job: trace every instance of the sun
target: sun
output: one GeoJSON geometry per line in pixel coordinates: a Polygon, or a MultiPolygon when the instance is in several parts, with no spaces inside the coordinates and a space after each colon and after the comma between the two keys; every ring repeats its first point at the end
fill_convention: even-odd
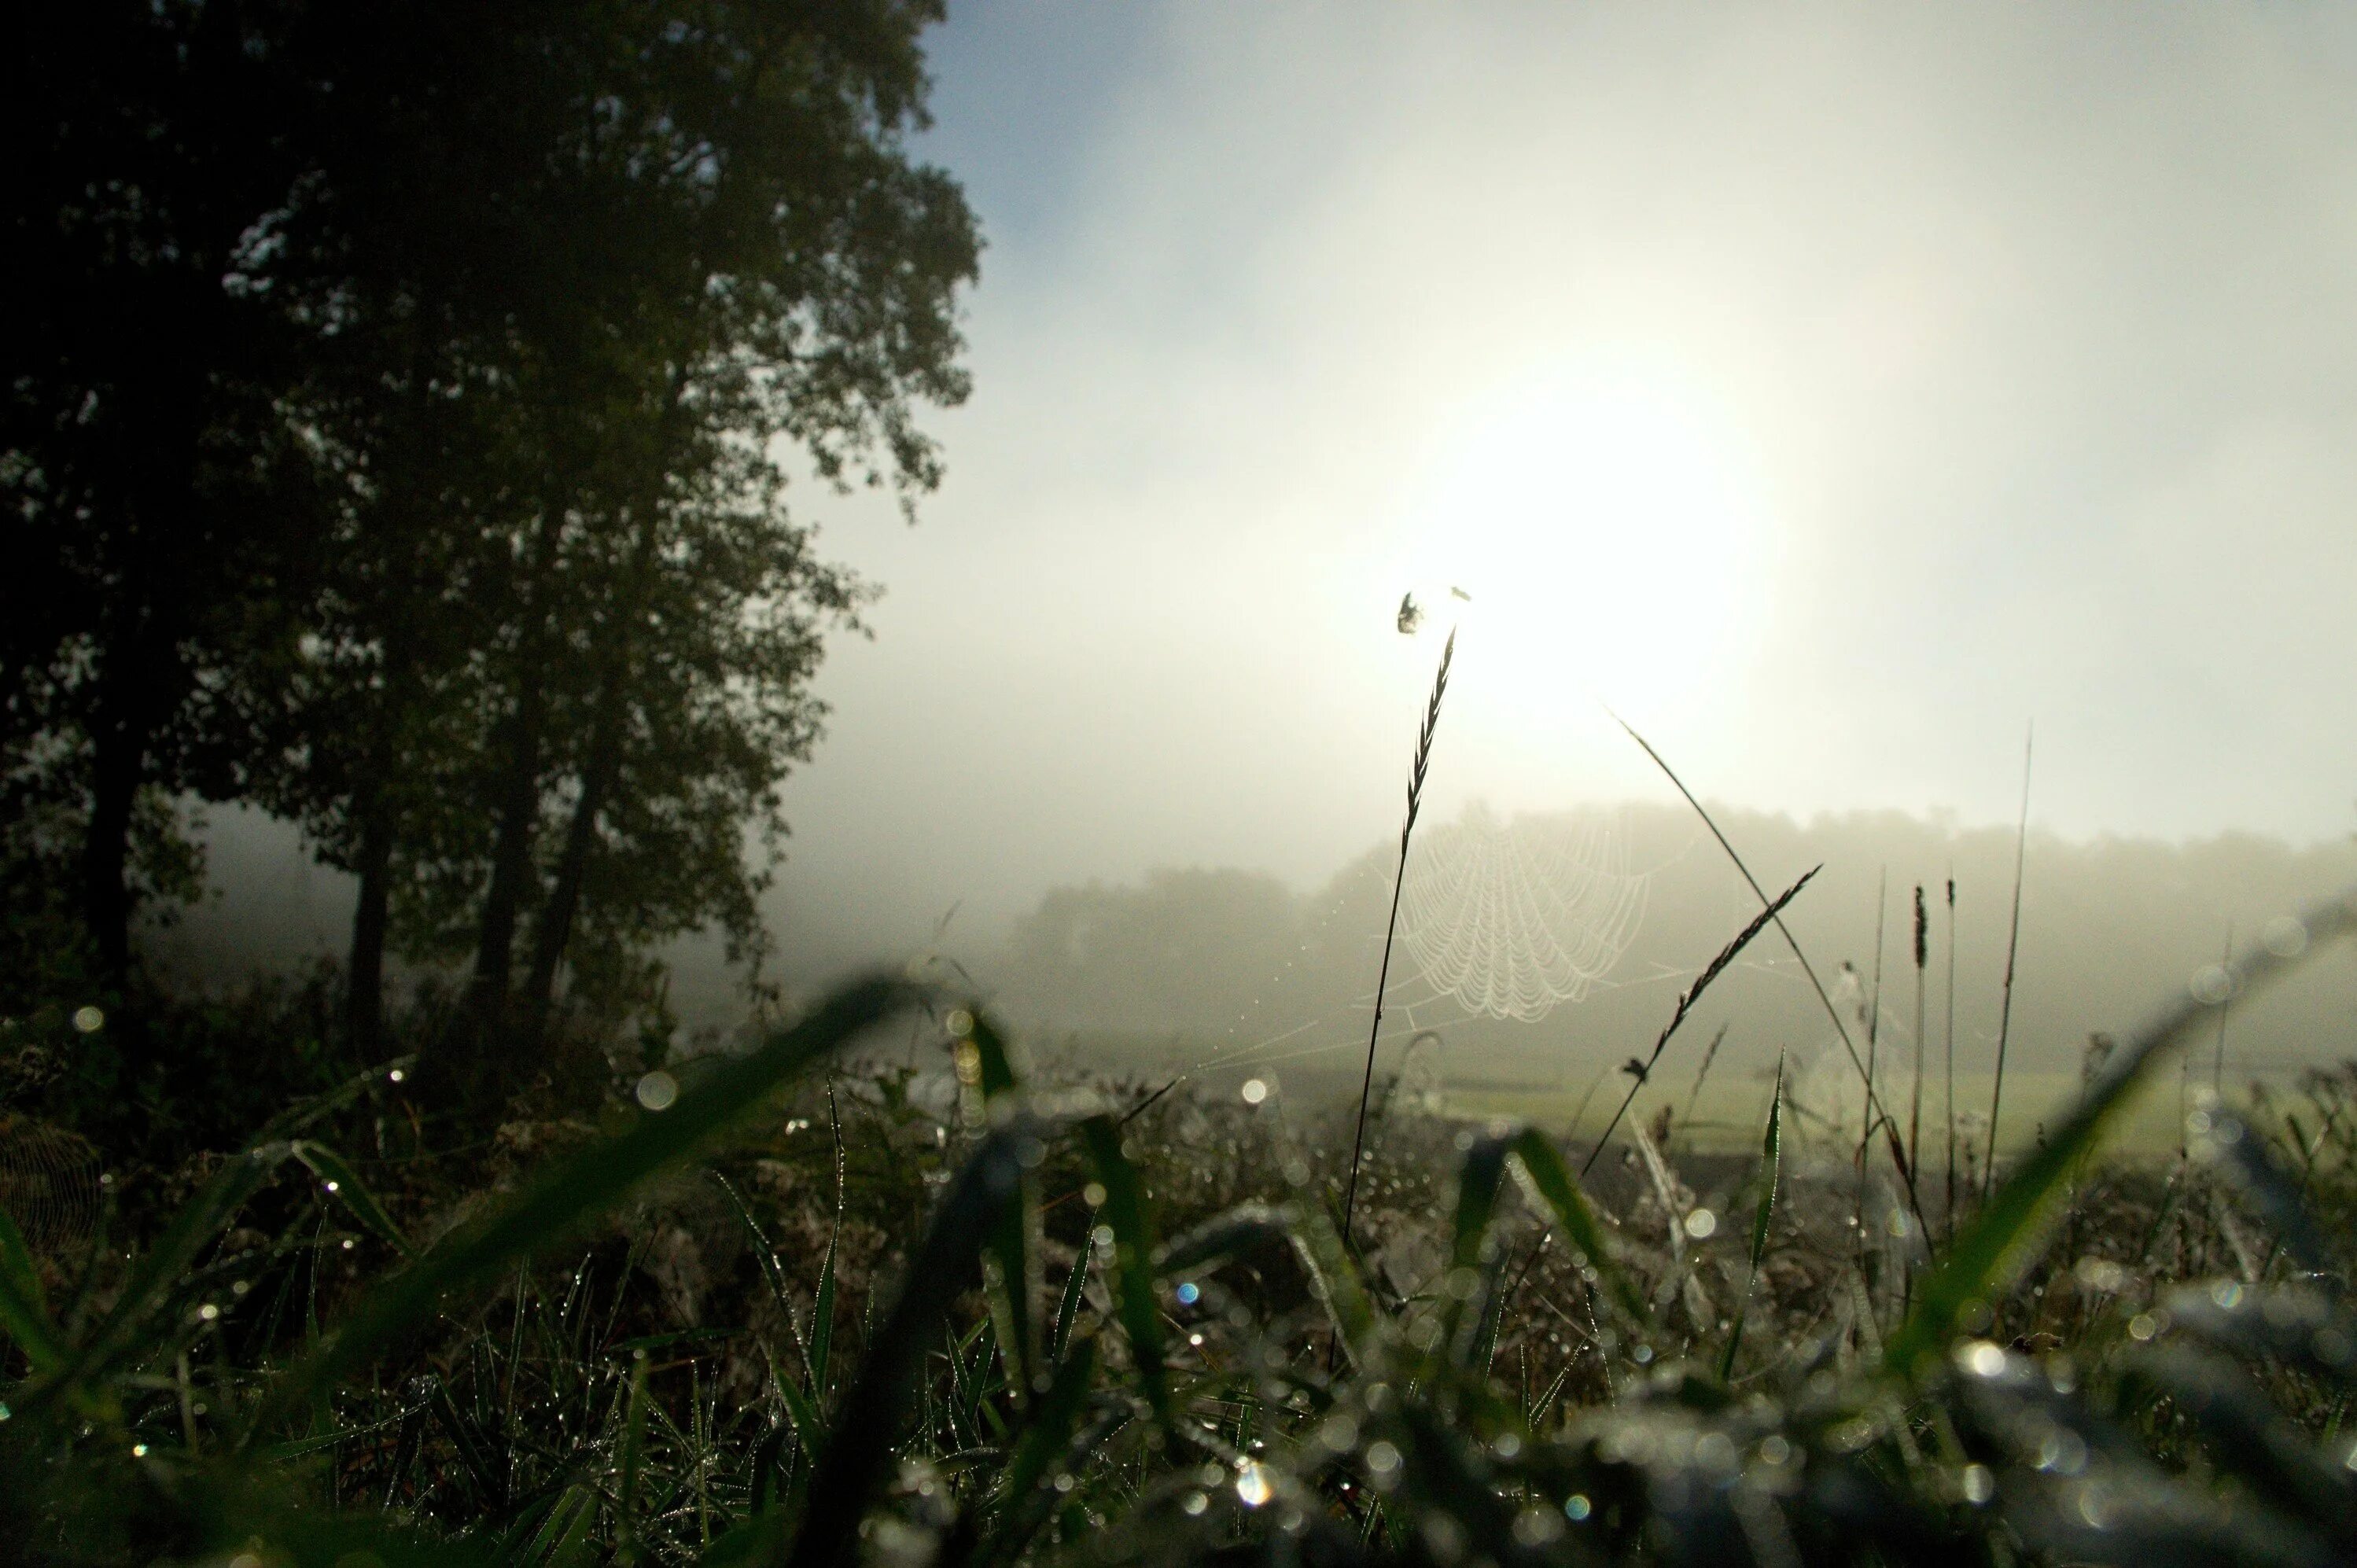
{"type": "Polygon", "coordinates": [[[1523,721],[1540,721],[1591,696],[1645,718],[1682,717],[1738,684],[1738,667],[1765,618],[1770,563],[1764,511],[1738,443],[1696,400],[1642,379],[1554,376],[1502,388],[1466,403],[1436,443],[1410,505],[1406,575],[1433,624],[1461,617],[1466,626],[1463,700],[1523,721]]]}

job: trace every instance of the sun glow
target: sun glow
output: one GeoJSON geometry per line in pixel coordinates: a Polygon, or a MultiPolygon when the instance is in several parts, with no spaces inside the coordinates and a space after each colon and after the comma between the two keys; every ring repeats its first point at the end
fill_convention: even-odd
{"type": "Polygon", "coordinates": [[[1639,717],[1683,715],[1739,684],[1738,666],[1764,618],[1770,559],[1763,510],[1733,442],[1694,403],[1645,382],[1558,380],[1513,386],[1473,403],[1437,446],[1413,507],[1407,574],[1430,624],[1465,623],[1463,700],[1509,719],[1544,719],[1592,694],[1639,717]]]}

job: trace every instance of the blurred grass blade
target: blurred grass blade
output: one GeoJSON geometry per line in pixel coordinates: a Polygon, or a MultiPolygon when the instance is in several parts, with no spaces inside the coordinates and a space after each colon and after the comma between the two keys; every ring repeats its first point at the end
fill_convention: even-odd
{"type": "Polygon", "coordinates": [[[975,1568],[989,1568],[1018,1558],[1048,1518],[1060,1495],[1050,1483],[1066,1458],[1087,1401],[1095,1369],[1094,1341],[1086,1341],[1056,1370],[1052,1383],[1036,1404],[998,1486],[999,1522],[973,1559],[975,1568]]]}
{"type": "Polygon", "coordinates": [[[1496,1208],[1512,1139],[1490,1137],[1478,1140],[1461,1163],[1457,1187],[1457,1199],[1452,1235],[1451,1266],[1461,1269],[1477,1269],[1485,1259],[1487,1237],[1496,1208]]]}
{"type": "Polygon", "coordinates": [[[363,1301],[355,1315],[290,1373],[265,1405],[257,1427],[283,1417],[433,1314],[446,1293],[539,1250],[619,1201],[639,1185],[754,1113],[777,1086],[882,1019],[919,1003],[924,993],[896,977],[858,982],[835,993],[803,1020],[746,1056],[722,1063],[687,1090],[669,1110],[642,1117],[631,1131],[565,1159],[488,1217],[461,1230],[363,1301]]]}
{"type": "Polygon", "coordinates": [[[1486,1136],[1477,1141],[1460,1162],[1453,1224],[1449,1278],[1447,1282],[1447,1337],[1451,1356],[1459,1366],[1473,1367],[1490,1319],[1490,1304],[1495,1286],[1490,1235],[1504,1176],[1511,1139],[1486,1136]]]}
{"type": "Polygon", "coordinates": [[[1291,1208],[1290,1232],[1297,1253],[1311,1273],[1314,1291],[1326,1306],[1341,1345],[1359,1367],[1365,1367],[1373,1352],[1380,1325],[1359,1275],[1357,1267],[1326,1210],[1311,1203],[1291,1208]]]}
{"type": "Polygon", "coordinates": [[[1046,1379],[1040,1371],[1043,1352],[1039,1311],[1042,1273],[1039,1254],[1036,1177],[1028,1170],[1018,1188],[1017,1200],[1006,1206],[995,1223],[984,1261],[984,1276],[993,1328],[1010,1386],[1015,1390],[1018,1406],[1027,1404],[1046,1379]]]}
{"type": "Polygon", "coordinates": [[[1114,1236],[1114,1296],[1117,1315],[1130,1344],[1133,1362],[1144,1391],[1157,1418],[1167,1422],[1171,1415],[1159,1314],[1154,1288],[1154,1246],[1150,1215],[1143,1183],[1123,1149],[1121,1130],[1110,1116],[1099,1114],[1081,1122],[1082,1139],[1107,1197],[1099,1209],[1114,1236]]]}
{"type": "MultiPolygon", "coordinates": [[[[2029,1259],[2041,1237],[2043,1220],[2060,1201],[2078,1164],[2093,1147],[2151,1069],[2168,1051],[2187,1042],[2211,1017],[2210,1005],[2188,992],[2156,1015],[2110,1056],[2096,1078],[1975,1217],[1956,1233],[1947,1255],[1925,1282],[1914,1307],[1886,1344],[1885,1365],[1909,1377],[1936,1361],[1974,1305],[1990,1303],[2029,1259]]],[[[2263,946],[2230,966],[2226,995],[2239,997],[2287,971],[2357,925],[2357,887],[2307,910],[2300,922],[2308,940],[2279,954],[2263,946]]]]}
{"type": "Polygon", "coordinates": [[[2141,1348],[2129,1363],[2129,1374],[2168,1395],[2173,1413],[2204,1434],[2209,1458],[2221,1469],[2243,1478],[2255,1493],[2347,1543],[2357,1544],[2357,1493],[2349,1486],[2347,1466],[2327,1460],[2320,1447],[2282,1417],[2257,1385],[2239,1368],[2215,1354],[2179,1344],[2141,1348]]]}
{"type": "Polygon", "coordinates": [[[37,1268],[16,1224],[5,1208],[0,1208],[0,1324],[17,1343],[38,1376],[62,1368],[68,1358],[68,1347],[46,1309],[37,1268]]]}
{"type": "Polygon", "coordinates": [[[2223,1169],[2248,1208],[2261,1219],[2284,1251],[2307,1273],[2319,1275],[2331,1268],[2329,1244],[2294,1179],[2278,1166],[2267,1150],[2266,1140],[2237,1113],[2213,1102],[2202,1109],[2208,1123],[2199,1141],[2201,1152],[2223,1169]]]}
{"type": "Polygon", "coordinates": [[[365,1228],[392,1245],[406,1258],[414,1259],[419,1253],[376,1198],[339,1155],[327,1145],[312,1141],[299,1140],[290,1144],[290,1152],[314,1173],[365,1228]]]}
{"type": "Polygon", "coordinates": [[[1649,1326],[1652,1316],[1643,1298],[1612,1257],[1606,1234],[1554,1145],[1538,1130],[1526,1128],[1511,1138],[1509,1147],[1516,1171],[1534,1198],[1551,1213],[1556,1227],[1602,1283],[1611,1299],[1635,1325],[1649,1326]]]}
{"type": "Polygon", "coordinates": [[[1781,1173],[1781,1111],[1784,1060],[1781,1052],[1762,1145],[1762,1190],[1755,1209],[1750,1237],[1749,1266],[1743,1294],[1738,1301],[1718,1369],[1720,1382],[1730,1381],[1745,1325],[1749,1305],[1756,1286],[1770,1236],[1781,1173]]]}
{"type": "Polygon", "coordinates": [[[1024,1144],[1039,1135],[1027,1120],[1019,1118],[989,1133],[950,1187],[922,1239],[908,1259],[898,1296],[872,1337],[856,1381],[839,1406],[837,1419],[813,1476],[804,1523],[786,1559],[792,1568],[838,1568],[857,1557],[860,1524],[868,1507],[888,1481],[914,1400],[909,1393],[945,1309],[959,1285],[973,1277],[996,1213],[1016,1199],[1024,1169],[1024,1144]]]}
{"type": "Polygon", "coordinates": [[[1295,1246],[1294,1230],[1297,1217],[1293,1208],[1247,1203],[1230,1208],[1172,1240],[1157,1258],[1156,1269],[1163,1276],[1199,1270],[1241,1254],[1255,1245],[1272,1242],[1288,1251],[1295,1246]]]}
{"type": "Polygon", "coordinates": [[[977,1082],[986,1106],[1020,1092],[1021,1084],[1008,1044],[991,1021],[978,1014],[970,1014],[971,1023],[964,1040],[971,1043],[977,1056],[977,1082]]]}

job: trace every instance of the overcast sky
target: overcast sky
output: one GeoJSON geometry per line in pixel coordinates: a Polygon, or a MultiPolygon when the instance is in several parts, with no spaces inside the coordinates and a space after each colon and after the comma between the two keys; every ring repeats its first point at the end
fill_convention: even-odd
{"type": "Polygon", "coordinates": [[[1773,810],[1950,809],[1969,823],[2012,817],[2025,724],[2037,724],[2036,822],[2072,834],[2256,829],[2309,841],[2357,824],[2357,10],[2285,5],[2169,8],[1044,4],[956,0],[931,40],[937,124],[920,147],[963,179],[990,242],[969,315],[974,399],[939,420],[949,479],[909,532],[881,510],[803,496],[829,549],[885,585],[872,644],[840,643],[822,681],[836,712],[819,758],[793,783],[792,904],[849,886],[909,908],[1024,903],[1046,884],[1184,864],[1240,864],[1310,886],[1395,827],[1413,725],[1458,585],[1473,596],[1434,772],[1437,795],[1522,809],[1658,793],[1601,704],[1641,725],[1704,795],[1773,810]],[[1422,637],[1393,628],[1410,587],[1434,610],[1422,637]]]}

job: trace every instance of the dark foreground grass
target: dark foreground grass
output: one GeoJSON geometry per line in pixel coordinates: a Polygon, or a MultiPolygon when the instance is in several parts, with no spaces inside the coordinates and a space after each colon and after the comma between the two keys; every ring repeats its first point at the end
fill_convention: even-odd
{"type": "MultiPolygon", "coordinates": [[[[664,1111],[613,1111],[606,1126],[508,1128],[513,1178],[457,1205],[423,1198],[404,1154],[337,1153],[335,1130],[398,1122],[398,1090],[382,1071],[274,1125],[216,1169],[135,1258],[102,1239],[36,1252],[1,1225],[0,1559],[23,1563],[506,1563],[1356,1564],[2317,1563],[2357,1558],[2357,1478],[2343,1420],[2357,1382],[2357,1320],[2346,1303],[2357,1192],[2357,1076],[2317,1077],[2299,1099],[2194,1110],[2184,1162],[2104,1163],[2098,1143],[2128,1098],[2207,1018],[2174,1005],[2125,1042],[1982,1207],[1923,1226],[1892,1176],[1874,1172],[1861,1233],[1851,1151],[1813,1153],[1772,1108],[1753,1157],[1675,1163],[1641,1124],[1582,1183],[1555,1143],[1525,1129],[1394,1117],[1369,1142],[1351,1250],[1337,1226],[1350,1126],[1171,1094],[1132,1119],[1126,1092],[1028,1084],[988,1021],[899,981],[856,986],[749,1054],[692,1072],[664,1111]],[[846,1047],[911,1017],[952,1057],[961,1100],[939,1116],[912,1102],[905,1069],[835,1073],[846,1047]]],[[[2347,897],[2235,967],[2246,989],[2357,924],[2347,897]]]]}

